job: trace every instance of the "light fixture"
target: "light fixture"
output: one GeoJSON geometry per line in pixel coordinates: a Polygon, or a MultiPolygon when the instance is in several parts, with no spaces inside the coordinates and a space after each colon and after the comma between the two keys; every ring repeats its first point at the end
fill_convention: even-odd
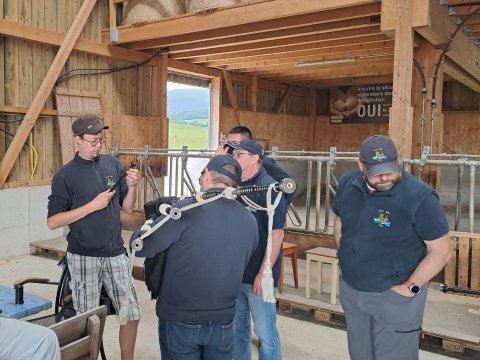
{"type": "Polygon", "coordinates": [[[346,57],[344,58],[329,59],[314,61],[309,61],[297,63],[296,64],[295,66],[300,67],[313,66],[330,64],[334,64],[347,62],[351,62],[355,61],[355,57],[346,57]]]}

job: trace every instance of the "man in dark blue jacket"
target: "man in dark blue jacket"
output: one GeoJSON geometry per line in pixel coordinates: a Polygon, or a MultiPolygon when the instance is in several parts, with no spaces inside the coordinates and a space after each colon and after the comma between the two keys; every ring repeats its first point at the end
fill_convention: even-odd
{"type": "MultiPolygon", "coordinates": [[[[151,258],[166,250],[163,278],[156,306],[156,312],[159,319],[159,337],[162,359],[188,359],[231,360],[233,347],[233,320],[235,313],[235,302],[240,290],[244,271],[258,243],[257,225],[254,217],[237,201],[222,197],[181,212],[180,218],[175,220],[170,218],[154,232],[143,240],[143,248],[136,253],[140,256],[151,258]]],[[[228,155],[220,155],[212,158],[206,166],[199,180],[202,191],[207,193],[229,187],[236,187],[241,180],[242,171],[239,163],[228,155]]],[[[184,199],[175,203],[173,207],[180,208],[197,204],[195,199],[184,199]]],[[[160,216],[151,225],[152,227],[164,220],[165,216],[160,216]]],[[[132,237],[132,241],[138,238],[141,230],[137,230],[132,237]]]]}
{"type": "MultiPolygon", "coordinates": [[[[80,117],[73,122],[72,129],[78,150],[74,158],[57,172],[52,181],[52,192],[49,197],[47,225],[51,230],[69,225],[67,253],[67,262],[72,279],[70,283],[74,307],[77,313],[82,313],[99,305],[101,287],[104,285],[118,313],[127,293],[129,275],[128,260],[121,233],[120,208],[132,212],[137,195],[136,188],[139,177],[138,169],[130,169],[125,173],[118,159],[110,155],[99,154],[106,139],[103,130],[107,128],[96,115],[88,114],[80,117]],[[114,190],[110,190],[117,181],[122,181],[114,190]]],[[[134,289],[132,289],[127,320],[127,324],[120,326],[120,336],[121,359],[133,359],[138,324],[140,317],[140,309],[134,289]]]]}
{"type": "Polygon", "coordinates": [[[396,146],[388,137],[377,135],[365,139],[362,144],[358,161],[359,169],[345,174],[341,177],[333,207],[335,214],[334,234],[338,249],[338,256],[342,272],[340,283],[340,299],[346,318],[349,352],[352,360],[373,360],[377,359],[402,360],[418,360],[418,347],[429,280],[443,268],[449,257],[448,235],[449,227],[435,191],[398,166],[396,146]]]}

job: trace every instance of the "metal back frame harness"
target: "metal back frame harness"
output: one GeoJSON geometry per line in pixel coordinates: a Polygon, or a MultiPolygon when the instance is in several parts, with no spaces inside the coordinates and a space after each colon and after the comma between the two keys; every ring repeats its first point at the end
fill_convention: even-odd
{"type": "MultiPolygon", "coordinates": [[[[144,240],[171,219],[176,220],[180,219],[183,212],[190,210],[221,198],[225,198],[233,200],[239,195],[245,203],[254,209],[267,211],[268,215],[268,238],[264,270],[262,278],[263,300],[266,302],[275,303],[274,290],[274,283],[272,273],[272,266],[270,260],[272,249],[272,237],[273,217],[275,210],[279,203],[283,193],[291,193],[295,191],[296,187],[294,180],[287,178],[278,183],[273,183],[267,186],[258,186],[254,185],[250,186],[235,188],[228,187],[223,190],[204,193],[200,192],[195,196],[197,202],[180,208],[164,203],[158,204],[158,214],[155,209],[156,214],[165,216],[162,220],[152,227],[154,219],[150,217],[141,228],[141,235],[131,242],[132,251],[129,263],[129,273],[130,273],[126,296],[119,312],[118,318],[121,325],[126,324],[133,280],[132,272],[136,252],[142,249],[144,240]],[[244,195],[256,193],[267,192],[267,204],[265,208],[260,206],[244,195]],[[279,192],[272,203],[272,191],[279,192]]],[[[164,273],[168,249],[145,262],[145,281],[151,293],[152,299],[158,297],[160,291],[164,273]]]]}

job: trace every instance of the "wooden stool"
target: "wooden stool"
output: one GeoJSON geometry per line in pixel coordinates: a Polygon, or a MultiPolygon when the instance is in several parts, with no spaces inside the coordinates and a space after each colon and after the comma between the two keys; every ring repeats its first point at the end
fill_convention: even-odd
{"type": "Polygon", "coordinates": [[[318,271],[317,272],[317,292],[322,294],[322,267],[323,263],[331,264],[332,268],[331,273],[331,297],[330,304],[337,304],[337,293],[339,278],[339,264],[337,256],[337,250],[328,248],[319,247],[305,251],[307,255],[306,284],[306,298],[311,298],[311,264],[313,261],[317,262],[318,271]]]}
{"type": "MultiPolygon", "coordinates": [[[[292,267],[294,276],[294,280],[295,288],[298,288],[298,279],[297,256],[297,245],[292,243],[284,242],[282,246],[283,250],[283,256],[286,257],[290,257],[292,262],[292,267]]],[[[279,279],[278,288],[280,293],[284,292],[283,291],[283,282],[284,262],[282,258],[282,264],[281,271],[279,279]]]]}

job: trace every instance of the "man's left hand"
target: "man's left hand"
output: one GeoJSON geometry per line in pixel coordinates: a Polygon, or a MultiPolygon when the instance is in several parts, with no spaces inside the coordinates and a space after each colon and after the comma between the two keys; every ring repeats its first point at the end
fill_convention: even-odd
{"type": "Polygon", "coordinates": [[[140,178],[140,174],[138,169],[133,169],[131,168],[126,171],[127,174],[126,177],[127,184],[129,188],[135,188],[137,185],[140,178]]]}
{"type": "Polygon", "coordinates": [[[258,296],[261,296],[262,294],[262,275],[263,271],[262,271],[258,273],[254,280],[252,287],[253,292],[258,296]]]}
{"type": "Polygon", "coordinates": [[[400,295],[407,297],[412,297],[415,295],[411,293],[407,286],[406,286],[402,284],[400,285],[396,285],[391,288],[391,290],[392,290],[400,295]]]}

